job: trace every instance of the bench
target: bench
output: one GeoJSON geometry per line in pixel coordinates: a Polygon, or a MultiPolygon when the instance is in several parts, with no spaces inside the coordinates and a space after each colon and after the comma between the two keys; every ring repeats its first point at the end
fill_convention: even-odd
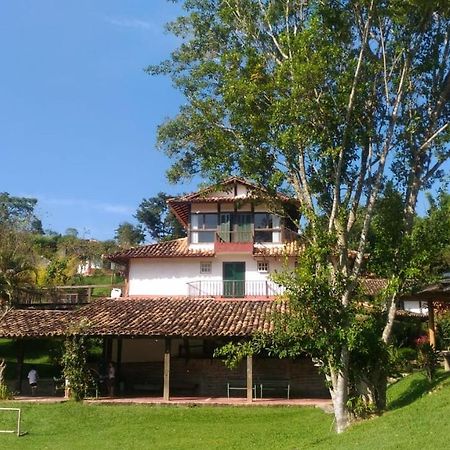
{"type": "Polygon", "coordinates": [[[287,399],[290,399],[290,385],[289,381],[285,380],[264,380],[258,382],[260,390],[260,397],[261,399],[265,396],[263,395],[264,391],[269,391],[286,392],[287,399]]]}
{"type": "MultiPolygon", "coordinates": [[[[235,381],[233,386],[229,381],[227,384],[227,398],[230,398],[230,391],[246,391],[247,389],[245,382],[241,382],[235,381]]],[[[253,392],[253,396],[256,400],[257,396],[257,389],[256,384],[254,384],[252,388],[253,392]]]]}

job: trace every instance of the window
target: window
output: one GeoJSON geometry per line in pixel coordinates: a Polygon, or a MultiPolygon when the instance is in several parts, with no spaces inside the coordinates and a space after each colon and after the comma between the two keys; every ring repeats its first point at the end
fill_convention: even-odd
{"type": "Polygon", "coordinates": [[[203,274],[210,274],[212,270],[212,263],[210,262],[200,262],[200,273],[203,274]]]}
{"type": "Polygon", "coordinates": [[[256,242],[272,242],[277,243],[281,242],[281,221],[279,216],[273,214],[265,213],[255,213],[254,217],[255,239],[256,242]]]}
{"type": "Polygon", "coordinates": [[[258,272],[263,273],[268,273],[269,271],[269,263],[265,261],[258,261],[257,264],[257,268],[258,272]]]}
{"type": "Polygon", "coordinates": [[[201,213],[197,214],[192,214],[191,217],[191,242],[196,243],[201,243],[214,242],[218,224],[218,215],[213,213],[201,213]]]}

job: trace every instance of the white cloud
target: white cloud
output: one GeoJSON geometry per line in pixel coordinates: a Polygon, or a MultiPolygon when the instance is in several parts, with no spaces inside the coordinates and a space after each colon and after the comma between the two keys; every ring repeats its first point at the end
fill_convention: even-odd
{"type": "Polygon", "coordinates": [[[150,30],[155,31],[155,25],[150,22],[143,20],[135,18],[115,17],[105,17],[105,21],[110,24],[119,27],[124,28],[128,28],[146,30],[150,30]]]}
{"type": "Polygon", "coordinates": [[[120,204],[116,204],[93,202],[85,199],[65,198],[51,198],[40,195],[29,196],[38,199],[39,204],[44,205],[81,208],[85,210],[95,210],[101,212],[122,215],[129,215],[133,214],[135,209],[129,206],[120,204]]]}

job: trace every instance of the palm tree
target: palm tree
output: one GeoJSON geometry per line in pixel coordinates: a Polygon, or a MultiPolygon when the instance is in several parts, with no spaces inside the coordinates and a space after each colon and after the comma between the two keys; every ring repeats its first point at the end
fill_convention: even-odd
{"type": "Polygon", "coordinates": [[[0,303],[2,307],[13,306],[17,301],[19,296],[25,291],[33,287],[36,281],[36,274],[34,262],[34,255],[27,235],[21,232],[18,232],[6,226],[0,226],[0,303]]]}

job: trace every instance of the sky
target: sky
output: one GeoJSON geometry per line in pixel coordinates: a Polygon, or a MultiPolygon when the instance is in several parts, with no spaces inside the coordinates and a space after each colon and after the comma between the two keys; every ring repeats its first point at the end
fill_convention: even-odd
{"type": "MultiPolygon", "coordinates": [[[[183,100],[167,77],[150,77],[143,68],[166,59],[177,45],[176,39],[165,31],[164,25],[181,14],[181,6],[166,0],[0,0],[0,192],[38,199],[37,213],[46,229],[63,233],[69,228],[77,228],[80,237],[103,240],[113,238],[119,223],[134,222],[133,215],[142,200],[163,191],[173,195],[195,190],[196,184],[169,185],[164,174],[171,163],[164,154],[156,149],[157,126],[176,114],[183,100]]],[[[427,206],[422,196],[418,210],[423,214],[427,206]]]]}
{"type": "Polygon", "coordinates": [[[166,119],[175,115],[183,99],[166,77],[151,77],[144,72],[144,67],[164,60],[176,46],[176,39],[165,31],[164,25],[181,14],[180,6],[166,0],[83,0],[71,1],[49,0],[0,0],[0,164],[1,170],[0,191],[15,195],[38,198],[37,212],[45,228],[64,233],[67,228],[77,228],[81,237],[105,240],[113,238],[115,229],[124,221],[133,222],[133,216],[141,200],[163,191],[173,194],[192,190],[196,186],[168,184],[164,176],[170,162],[164,154],[156,149],[156,127],[166,119]]]}

